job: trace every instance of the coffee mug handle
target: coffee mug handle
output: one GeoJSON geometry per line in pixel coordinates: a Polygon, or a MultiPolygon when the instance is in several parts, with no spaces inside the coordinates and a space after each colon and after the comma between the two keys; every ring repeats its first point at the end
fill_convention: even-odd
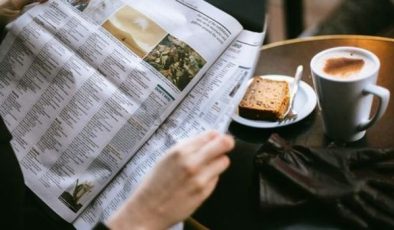
{"type": "Polygon", "coordinates": [[[382,87],[376,85],[370,84],[371,85],[367,85],[363,90],[364,95],[368,94],[372,94],[378,98],[378,106],[377,111],[373,116],[372,118],[366,121],[362,122],[357,127],[358,131],[362,131],[367,129],[370,127],[383,116],[388,106],[390,96],[390,92],[386,89],[382,87]]]}

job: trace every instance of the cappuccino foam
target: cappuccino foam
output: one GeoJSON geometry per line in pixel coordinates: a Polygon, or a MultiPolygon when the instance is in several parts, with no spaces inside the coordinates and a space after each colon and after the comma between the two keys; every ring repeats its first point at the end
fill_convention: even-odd
{"type": "Polygon", "coordinates": [[[327,77],[346,80],[351,79],[356,79],[363,76],[367,75],[373,71],[376,64],[372,59],[360,52],[353,50],[337,50],[332,52],[328,52],[321,56],[316,62],[316,69],[323,75],[327,77]]]}

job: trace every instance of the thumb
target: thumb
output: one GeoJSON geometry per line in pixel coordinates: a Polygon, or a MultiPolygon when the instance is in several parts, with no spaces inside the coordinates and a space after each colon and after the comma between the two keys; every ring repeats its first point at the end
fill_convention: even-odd
{"type": "Polygon", "coordinates": [[[11,4],[14,8],[15,10],[19,10],[23,8],[26,5],[34,2],[38,2],[40,3],[48,1],[46,0],[11,0],[11,4]]]}

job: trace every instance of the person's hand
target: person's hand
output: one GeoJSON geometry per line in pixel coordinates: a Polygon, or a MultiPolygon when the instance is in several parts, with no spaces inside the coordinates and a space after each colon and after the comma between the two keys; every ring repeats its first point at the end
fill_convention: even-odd
{"type": "Polygon", "coordinates": [[[3,9],[16,10],[20,10],[26,5],[36,2],[40,3],[48,1],[46,0],[0,0],[0,8],[3,9]]]}
{"type": "Polygon", "coordinates": [[[220,134],[215,131],[210,131],[193,138],[185,140],[172,147],[153,169],[137,190],[126,202],[109,220],[107,224],[112,229],[166,229],[190,216],[199,205],[211,194],[217,183],[219,176],[229,165],[229,159],[226,153],[234,147],[234,141],[232,137],[220,134]]]}
{"type": "Polygon", "coordinates": [[[28,4],[35,2],[39,2],[40,3],[48,1],[46,0],[0,0],[0,20],[1,28],[6,24],[17,17],[20,13],[21,9],[28,4]]]}

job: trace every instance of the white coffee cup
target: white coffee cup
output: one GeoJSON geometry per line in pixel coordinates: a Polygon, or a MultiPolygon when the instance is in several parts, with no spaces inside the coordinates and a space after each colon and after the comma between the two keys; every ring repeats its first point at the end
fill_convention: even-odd
{"type": "Polygon", "coordinates": [[[325,134],[330,138],[334,140],[350,142],[361,139],[365,134],[366,130],[382,117],[386,110],[389,102],[390,92],[386,89],[376,85],[378,74],[380,67],[380,62],[376,55],[369,51],[364,49],[353,47],[336,47],[319,52],[313,57],[310,64],[313,80],[314,87],[318,97],[318,102],[322,117],[325,134]],[[378,100],[377,112],[371,116],[371,109],[374,95],[378,100]]]}

